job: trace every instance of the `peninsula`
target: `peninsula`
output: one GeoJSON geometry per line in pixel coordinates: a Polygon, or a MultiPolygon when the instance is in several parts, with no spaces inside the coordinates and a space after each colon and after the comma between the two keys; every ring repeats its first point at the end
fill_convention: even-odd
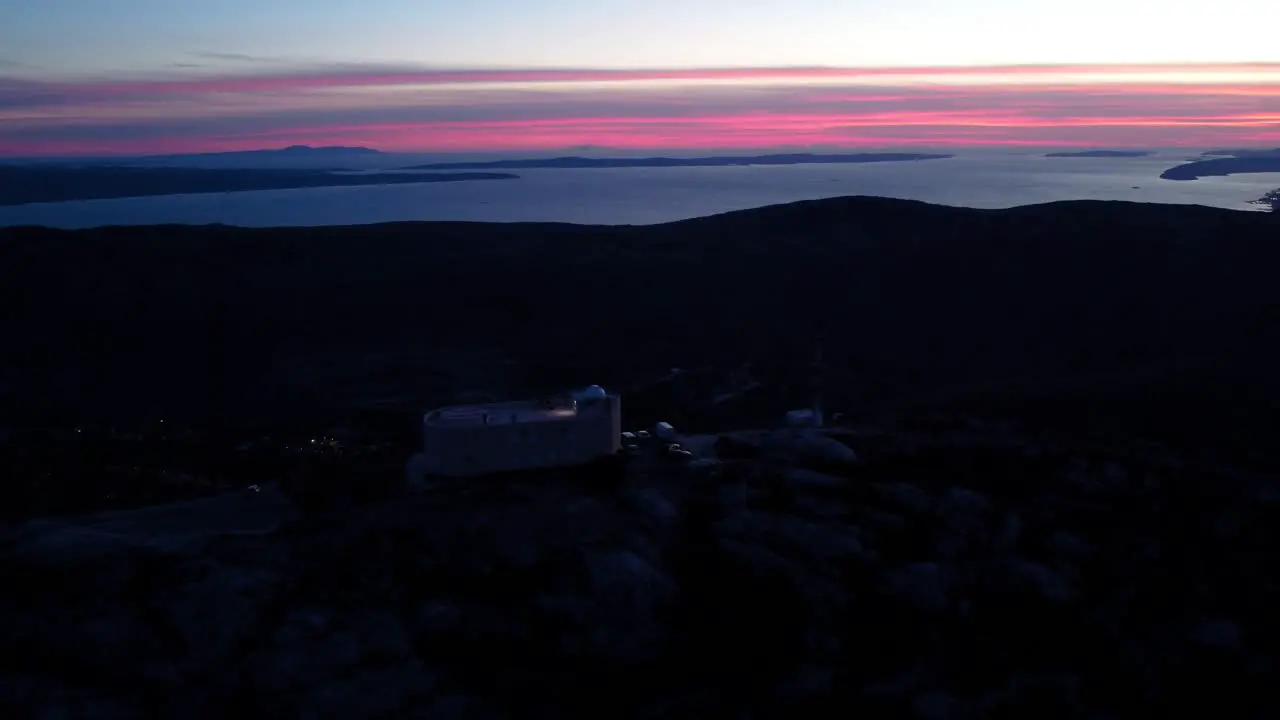
{"type": "Polygon", "coordinates": [[[515,169],[587,169],[606,168],[743,166],[754,165],[842,164],[948,159],[955,156],[948,154],[899,153],[814,154],[797,153],[753,156],[700,157],[594,158],[571,156],[566,157],[488,161],[434,163],[414,166],[403,169],[414,170],[515,169]]]}
{"type": "Polygon", "coordinates": [[[1255,200],[1251,201],[1252,204],[1269,207],[1272,212],[1280,212],[1280,189],[1276,189],[1255,200]]]}
{"type": "Polygon", "coordinates": [[[1167,169],[1160,175],[1161,179],[1172,180],[1194,180],[1204,177],[1215,177],[1239,174],[1262,173],[1280,173],[1280,155],[1243,155],[1245,156],[1225,157],[1190,162],[1167,169]]]}
{"type": "Polygon", "coordinates": [[[437,174],[392,173],[361,175],[315,170],[285,169],[198,169],[194,168],[94,166],[84,167],[49,166],[0,166],[0,206],[48,202],[204,193],[417,183],[517,179],[516,175],[504,173],[459,173],[437,174]]]}

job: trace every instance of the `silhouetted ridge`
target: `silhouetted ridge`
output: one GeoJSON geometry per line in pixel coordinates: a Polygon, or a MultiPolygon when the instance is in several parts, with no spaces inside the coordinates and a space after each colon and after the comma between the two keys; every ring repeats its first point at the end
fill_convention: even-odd
{"type": "MultiPolygon", "coordinates": [[[[368,155],[381,154],[380,151],[366,147],[352,146],[320,146],[298,145],[291,145],[281,150],[281,152],[327,152],[334,153],[338,152],[352,154],[363,154],[368,155]]],[[[263,152],[270,152],[269,149],[263,152]]]]}
{"type": "Polygon", "coordinates": [[[101,405],[121,411],[154,403],[182,413],[321,394],[333,400],[370,383],[352,369],[349,391],[326,390],[309,365],[354,362],[340,357],[384,357],[417,383],[454,374],[435,366],[482,346],[519,386],[521,368],[556,367],[565,375],[639,372],[639,368],[766,358],[824,328],[830,335],[830,352],[859,368],[861,405],[989,382],[1119,372],[1184,358],[1246,370],[1280,346],[1280,297],[1272,274],[1280,262],[1275,215],[1200,207],[1081,201],[997,210],[956,208],[903,200],[852,197],[789,204],[655,226],[586,226],[562,224],[410,223],[347,227],[252,229],[166,226],[67,231],[26,228],[0,232],[0,285],[9,296],[0,331],[24,339],[3,356],[13,390],[30,401],[101,405]],[[98,359],[90,367],[80,362],[89,347],[98,359]]]}

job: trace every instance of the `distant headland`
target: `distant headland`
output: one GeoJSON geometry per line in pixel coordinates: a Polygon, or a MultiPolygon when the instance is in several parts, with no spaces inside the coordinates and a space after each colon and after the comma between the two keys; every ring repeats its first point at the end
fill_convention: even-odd
{"type": "Polygon", "coordinates": [[[0,159],[0,165],[12,165],[54,167],[95,167],[111,166],[224,169],[299,169],[322,170],[363,169],[377,164],[388,156],[384,152],[366,147],[293,145],[288,147],[197,153],[63,157],[37,157],[0,159]]]}
{"type": "Polygon", "coordinates": [[[817,154],[799,153],[750,156],[706,157],[680,158],[674,157],[616,158],[563,157],[532,159],[434,163],[403,168],[409,170],[535,169],[584,169],[607,168],[745,166],[751,165],[844,164],[948,159],[955,156],[947,154],[895,153],[817,154]]]}
{"type": "Polygon", "coordinates": [[[1089,151],[1061,152],[1047,153],[1044,157],[1057,158],[1125,158],[1146,157],[1152,155],[1153,153],[1146,151],[1108,150],[1087,150],[1089,151]]]}
{"type": "Polygon", "coordinates": [[[1167,180],[1193,180],[1205,177],[1212,177],[1254,173],[1280,173],[1280,154],[1274,155],[1251,155],[1231,157],[1222,157],[1211,159],[1194,161],[1170,168],[1162,173],[1160,177],[1167,180]]]}
{"type": "Polygon", "coordinates": [[[406,173],[340,174],[319,170],[297,169],[211,169],[160,167],[91,166],[85,167],[48,166],[0,166],[0,206],[47,202],[259,190],[275,190],[325,187],[515,179],[520,176],[507,173],[486,173],[480,172],[424,174],[406,173]]]}
{"type": "Polygon", "coordinates": [[[352,146],[321,146],[294,145],[283,148],[209,153],[198,153],[174,155],[143,156],[147,159],[169,160],[193,158],[270,157],[300,157],[298,156],[345,158],[374,156],[384,154],[380,151],[366,147],[352,146]]]}
{"type": "Polygon", "coordinates": [[[1269,149],[1263,148],[1239,148],[1235,149],[1221,149],[1203,152],[1202,155],[1208,157],[1225,156],[1241,158],[1246,157],[1280,157],[1280,148],[1269,149]]]}

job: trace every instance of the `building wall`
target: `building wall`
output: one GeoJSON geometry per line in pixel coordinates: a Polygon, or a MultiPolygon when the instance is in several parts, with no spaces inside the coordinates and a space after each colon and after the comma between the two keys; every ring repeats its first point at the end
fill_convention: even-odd
{"type": "Polygon", "coordinates": [[[424,473],[463,476],[526,469],[582,464],[619,451],[621,444],[620,397],[610,396],[601,401],[601,412],[584,412],[575,417],[563,420],[495,425],[471,424],[463,425],[429,424],[424,427],[424,473]]]}

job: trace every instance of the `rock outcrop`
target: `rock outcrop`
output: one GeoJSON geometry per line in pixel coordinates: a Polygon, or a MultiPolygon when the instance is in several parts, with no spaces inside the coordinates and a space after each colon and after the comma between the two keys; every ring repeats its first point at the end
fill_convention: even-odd
{"type": "Polygon", "coordinates": [[[1155,717],[1230,701],[1232,717],[1262,717],[1279,709],[1274,696],[1280,585],[1274,573],[1280,508],[1264,477],[1226,468],[1215,470],[1052,449],[886,438],[854,455],[820,443],[824,472],[808,466],[813,455],[764,443],[758,456],[687,470],[637,474],[621,486],[475,484],[463,490],[309,514],[297,512],[270,487],[186,505],[24,524],[3,537],[0,711],[7,717],[150,717],[403,718],[808,716],[827,711],[883,717],[1155,717]]]}

